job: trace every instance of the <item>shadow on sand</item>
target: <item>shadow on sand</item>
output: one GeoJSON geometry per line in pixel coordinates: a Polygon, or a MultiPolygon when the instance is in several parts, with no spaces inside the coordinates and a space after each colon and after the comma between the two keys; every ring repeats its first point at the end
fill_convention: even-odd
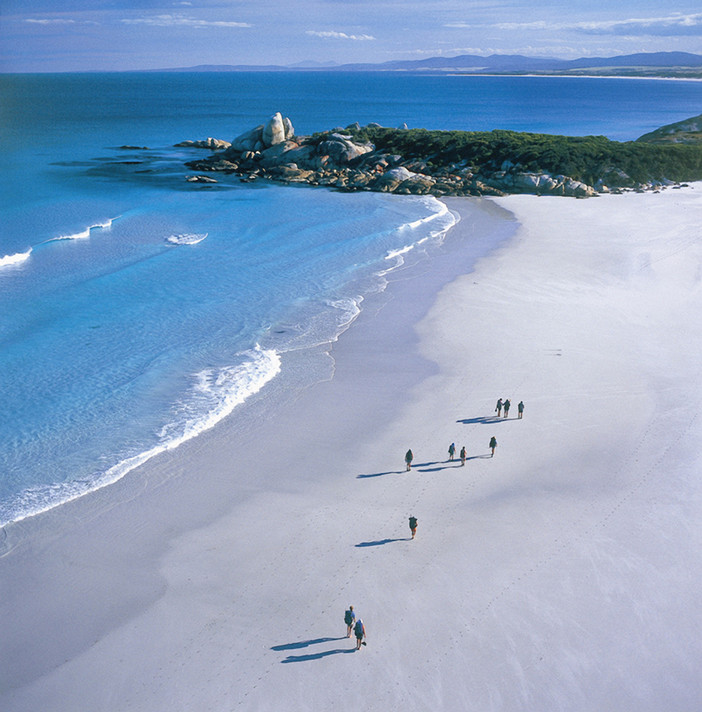
{"type": "Polygon", "coordinates": [[[300,662],[304,662],[321,659],[333,655],[339,654],[356,653],[356,648],[347,648],[345,649],[340,649],[330,650],[314,654],[294,656],[289,656],[281,661],[282,664],[300,662]]]}
{"type": "Polygon", "coordinates": [[[347,639],[343,636],[334,638],[328,637],[296,642],[272,647],[271,650],[279,651],[294,650],[328,642],[332,642],[347,639]]]}
{"type": "Polygon", "coordinates": [[[453,461],[449,460],[442,462],[430,462],[422,464],[416,466],[416,469],[421,472],[437,472],[446,469],[461,468],[461,464],[460,459],[454,459],[453,461]],[[429,467],[433,465],[439,465],[436,467],[429,467]]]}
{"type": "Polygon", "coordinates": [[[364,542],[359,543],[354,546],[358,548],[385,545],[385,544],[403,541],[411,541],[411,536],[406,538],[388,538],[380,540],[364,542]]]}
{"type": "Polygon", "coordinates": [[[488,416],[472,418],[459,419],[455,422],[465,424],[495,424],[507,421],[513,420],[517,420],[519,418],[500,417],[496,416],[488,416]]]}
{"type": "MultiPolygon", "coordinates": [[[[355,652],[355,648],[346,648],[344,649],[338,649],[322,651],[317,653],[311,653],[303,655],[290,655],[280,662],[284,663],[303,662],[321,659],[332,655],[350,653],[355,652]]],[[[330,642],[334,642],[347,639],[346,635],[341,637],[333,638],[328,637],[296,642],[282,645],[274,646],[270,649],[277,651],[283,651],[299,649],[314,645],[330,642]]]]}
{"type": "Polygon", "coordinates": [[[379,477],[389,475],[397,475],[404,474],[407,470],[402,470],[400,471],[392,471],[376,473],[368,474],[361,474],[357,475],[357,479],[361,479],[379,477]]]}

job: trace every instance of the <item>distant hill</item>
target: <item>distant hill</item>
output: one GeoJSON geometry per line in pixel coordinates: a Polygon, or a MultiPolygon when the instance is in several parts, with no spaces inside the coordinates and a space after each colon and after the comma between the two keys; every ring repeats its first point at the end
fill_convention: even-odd
{"type": "Polygon", "coordinates": [[[660,52],[658,53],[643,53],[605,58],[599,57],[565,60],[531,57],[519,55],[491,55],[486,57],[477,55],[462,55],[450,58],[436,57],[420,60],[403,61],[399,60],[378,64],[349,64],[337,66],[338,70],[371,71],[458,71],[476,73],[516,73],[537,72],[560,73],[591,68],[599,69],[608,67],[629,68],[640,67],[651,68],[655,67],[666,68],[682,67],[691,68],[702,68],[702,55],[680,52],[660,52]]]}
{"type": "Polygon", "coordinates": [[[205,65],[158,70],[190,72],[284,71],[404,72],[431,73],[508,74],[580,75],[591,74],[606,76],[661,76],[691,78],[702,77],[702,55],[683,52],[659,52],[603,57],[595,57],[566,60],[510,55],[462,55],[454,57],[435,57],[419,60],[396,60],[377,64],[367,63],[356,63],[337,65],[328,65],[316,62],[305,62],[294,65],[205,65]]]}

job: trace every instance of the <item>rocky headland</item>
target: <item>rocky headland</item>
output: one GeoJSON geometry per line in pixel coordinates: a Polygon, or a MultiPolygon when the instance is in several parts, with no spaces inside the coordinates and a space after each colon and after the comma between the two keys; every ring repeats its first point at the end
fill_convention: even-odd
{"type": "Polygon", "coordinates": [[[207,149],[213,152],[209,156],[190,161],[186,165],[199,173],[186,177],[189,181],[207,183],[216,181],[210,174],[219,172],[238,175],[243,182],[264,179],[280,182],[325,186],[347,191],[376,191],[403,194],[446,196],[479,195],[500,195],[519,193],[569,196],[582,198],[608,192],[658,190],[685,181],[702,179],[702,147],[699,143],[680,145],[651,145],[642,137],[643,143],[611,141],[602,136],[570,137],[500,131],[485,132],[429,131],[422,129],[389,129],[376,124],[361,126],[357,124],[311,135],[296,136],[290,119],[277,112],[266,122],[242,134],[230,142],[212,138],[182,142],[177,146],[207,149]]]}

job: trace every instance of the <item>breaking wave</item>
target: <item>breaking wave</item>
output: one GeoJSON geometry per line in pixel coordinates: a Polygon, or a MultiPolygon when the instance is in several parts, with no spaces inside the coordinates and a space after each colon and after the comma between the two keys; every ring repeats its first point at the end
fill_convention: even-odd
{"type": "Polygon", "coordinates": [[[173,449],[213,427],[250,397],[259,391],[281,371],[281,360],[278,351],[256,347],[238,355],[242,361],[237,365],[203,370],[193,376],[193,385],[186,397],[171,407],[173,420],[156,433],[156,444],[142,452],[127,456],[103,472],[89,478],[31,488],[20,493],[13,501],[2,503],[0,510],[0,526],[34,516],[116,482],[128,473],[159,454],[173,449]]]}
{"type": "Polygon", "coordinates": [[[17,253],[9,255],[0,258],[0,268],[5,267],[17,265],[22,263],[26,261],[30,256],[32,252],[32,248],[30,248],[25,252],[17,253]]]}
{"type": "Polygon", "coordinates": [[[89,226],[83,230],[78,232],[60,236],[46,240],[44,244],[49,242],[65,240],[82,239],[89,238],[92,232],[96,230],[108,229],[112,227],[113,222],[119,218],[112,218],[103,222],[94,224],[89,226]]]}
{"type": "Polygon", "coordinates": [[[173,234],[166,238],[166,242],[176,245],[192,245],[197,244],[207,238],[208,233],[201,234],[193,233],[186,233],[184,234],[173,234]]]}

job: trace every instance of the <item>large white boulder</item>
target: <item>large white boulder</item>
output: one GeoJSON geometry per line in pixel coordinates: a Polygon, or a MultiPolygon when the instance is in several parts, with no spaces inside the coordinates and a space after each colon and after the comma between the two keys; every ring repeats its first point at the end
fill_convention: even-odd
{"type": "Polygon", "coordinates": [[[281,112],[276,112],[264,126],[262,134],[262,141],[265,147],[270,147],[283,142],[284,142],[286,137],[285,126],[281,112]]]}
{"type": "Polygon", "coordinates": [[[256,145],[262,143],[261,139],[263,130],[264,129],[263,125],[259,125],[235,138],[231,144],[231,148],[239,152],[259,150],[256,145]]]}

